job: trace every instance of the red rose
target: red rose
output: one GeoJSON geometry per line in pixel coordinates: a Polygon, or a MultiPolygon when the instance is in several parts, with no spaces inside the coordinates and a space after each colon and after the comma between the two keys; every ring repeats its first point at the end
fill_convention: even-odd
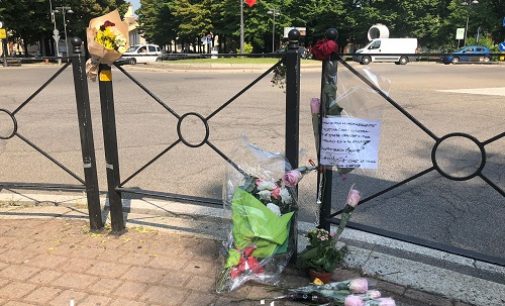
{"type": "Polygon", "coordinates": [[[319,41],[312,47],[311,51],[313,55],[314,58],[320,60],[325,60],[329,58],[333,53],[337,53],[338,49],[338,45],[334,40],[324,39],[319,41]]]}

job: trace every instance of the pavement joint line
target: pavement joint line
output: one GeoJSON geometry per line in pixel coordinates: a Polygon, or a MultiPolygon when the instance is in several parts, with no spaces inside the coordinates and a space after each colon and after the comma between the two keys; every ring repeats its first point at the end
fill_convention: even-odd
{"type": "MultiPolygon", "coordinates": [[[[505,268],[432,249],[348,228],[342,235],[342,240],[350,250],[344,265],[348,267],[360,270],[365,274],[413,289],[425,291],[472,303],[485,303],[477,294],[462,295],[466,288],[460,285],[460,278],[467,284],[478,283],[480,292],[485,294],[487,302],[492,301],[500,303],[505,297],[505,268]],[[441,288],[434,286],[431,282],[445,283],[441,288]]],[[[223,209],[169,201],[123,199],[129,206],[129,212],[125,213],[129,226],[146,226],[169,231],[214,239],[223,239],[218,235],[222,231],[222,222],[214,221],[229,219],[223,209]],[[194,222],[185,222],[181,215],[195,215],[196,219],[210,227],[205,231],[194,222]],[[183,220],[181,224],[169,224],[174,221],[183,220]],[[172,215],[159,214],[164,211],[171,213],[172,215]]],[[[10,218],[17,216],[28,217],[45,217],[71,219],[87,219],[86,212],[67,205],[83,205],[83,196],[39,194],[14,195],[0,192],[0,202],[15,202],[23,206],[16,206],[14,210],[9,210],[13,207],[1,207],[0,211],[6,210],[10,218]],[[60,203],[64,201],[66,205],[49,205],[49,203],[60,203]],[[51,212],[51,210],[63,210],[59,213],[51,212]],[[39,201],[44,205],[32,205],[39,201]],[[41,211],[37,216],[36,209],[41,211]],[[26,214],[25,210],[32,210],[26,214]]],[[[299,222],[299,250],[303,249],[306,244],[304,236],[315,224],[307,222],[299,222]]],[[[107,208],[107,198],[101,196],[102,208],[107,208]]]]}

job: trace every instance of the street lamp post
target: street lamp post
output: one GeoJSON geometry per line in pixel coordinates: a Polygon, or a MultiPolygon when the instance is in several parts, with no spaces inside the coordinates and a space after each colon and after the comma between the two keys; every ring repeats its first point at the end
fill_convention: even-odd
{"type": "Polygon", "coordinates": [[[240,53],[243,54],[244,50],[244,18],[243,5],[244,1],[243,0],[239,0],[240,4],[240,53]]]}
{"type": "Polygon", "coordinates": [[[467,35],[469,24],[469,14],[470,16],[469,10],[468,8],[472,5],[479,4],[479,1],[477,0],[466,0],[462,2],[461,5],[466,6],[467,6],[467,15],[465,27],[464,40],[464,46],[466,45],[467,35]]]}
{"type": "Polygon", "coordinates": [[[267,13],[273,16],[273,20],[272,37],[272,53],[276,52],[275,51],[275,22],[276,16],[280,15],[279,10],[275,9],[270,9],[272,10],[267,11],[267,13]]]}
{"type": "Polygon", "coordinates": [[[60,40],[59,32],[56,25],[56,20],[55,15],[56,11],[54,10],[53,9],[51,0],[49,0],[50,9],[50,13],[51,21],[53,24],[53,38],[55,42],[55,47],[56,51],[55,53],[58,58],[58,64],[61,64],[61,62],[59,50],[59,38],[60,40]]]}
{"type": "Polygon", "coordinates": [[[66,23],[66,13],[72,14],[73,12],[71,8],[72,7],[64,6],[60,6],[55,8],[57,9],[53,11],[58,14],[61,10],[63,23],[64,28],[65,40],[66,53],[67,59],[69,56],[69,52],[68,37],[66,23]]]}

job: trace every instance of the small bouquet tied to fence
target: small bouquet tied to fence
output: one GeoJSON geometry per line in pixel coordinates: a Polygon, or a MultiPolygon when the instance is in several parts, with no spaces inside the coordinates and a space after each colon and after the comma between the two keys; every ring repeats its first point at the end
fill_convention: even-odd
{"type": "Polygon", "coordinates": [[[314,283],[327,283],[331,281],[332,273],[343,260],[347,250],[345,247],[338,248],[337,243],[339,238],[350,219],[351,215],[361,198],[360,192],[353,185],[350,189],[339,225],[335,233],[331,233],[324,229],[318,228],[310,230],[306,235],[309,241],[308,246],[297,256],[297,267],[301,270],[306,270],[314,283]]]}
{"type": "Polygon", "coordinates": [[[117,10],[115,10],[107,14],[93,19],[92,18],[87,29],[87,41],[89,53],[91,54],[91,58],[86,62],[86,72],[89,79],[95,81],[98,73],[99,64],[106,64],[110,65],[124,54],[129,47],[128,34],[128,24],[122,21],[117,10]]]}
{"type": "Polygon", "coordinates": [[[248,145],[249,157],[253,156],[254,162],[248,165],[241,164],[241,172],[234,169],[228,173],[224,188],[225,211],[231,210],[231,227],[228,232],[228,239],[224,241],[221,256],[223,263],[223,269],[218,273],[215,290],[219,293],[235,290],[247,281],[254,281],[266,284],[276,284],[279,280],[281,274],[295,250],[296,229],[292,225],[297,207],[295,188],[305,174],[316,169],[314,165],[301,167],[287,171],[289,164],[282,155],[265,151],[252,145],[248,145]]]}

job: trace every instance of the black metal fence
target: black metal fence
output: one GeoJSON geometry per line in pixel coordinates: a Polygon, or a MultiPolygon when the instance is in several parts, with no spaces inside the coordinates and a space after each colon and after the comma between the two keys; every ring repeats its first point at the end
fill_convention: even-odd
{"type": "MultiPolygon", "coordinates": [[[[63,184],[48,184],[17,182],[0,182],[0,188],[9,189],[36,189],[57,190],[86,191],[89,214],[90,226],[92,230],[97,230],[102,228],[103,224],[99,199],[99,189],[98,184],[95,153],[88,87],[87,79],[85,69],[85,61],[84,56],[81,52],[82,41],[76,38],[71,41],[74,47],[74,55],[62,67],[15,109],[11,111],[0,107],[0,111],[9,116],[11,123],[11,127],[8,135],[0,135],[0,139],[7,140],[16,137],[41,154],[55,165],[63,170],[79,183],[75,185],[63,184]],[[18,122],[17,118],[24,107],[28,104],[65,70],[72,65],[73,72],[80,137],[84,178],[80,175],[75,173],[29,139],[18,131],[18,122]]],[[[4,125],[9,125],[5,121],[4,125]]]]}
{"type": "MultiPolygon", "coordinates": [[[[488,139],[481,140],[467,133],[456,132],[448,133],[442,136],[438,135],[420,121],[380,88],[343,59],[342,55],[336,55],[327,61],[333,61],[337,66],[350,72],[364,84],[397,110],[409,121],[421,130],[433,140],[433,145],[431,151],[431,166],[411,176],[384,189],[367,196],[360,201],[358,205],[364,205],[389,193],[398,188],[429,174],[436,173],[449,180],[460,182],[468,181],[475,178],[479,178],[500,196],[505,201],[505,190],[500,187],[498,183],[489,178],[483,171],[486,165],[488,158],[486,147],[505,137],[505,130],[488,139]],[[456,176],[444,170],[439,164],[437,157],[437,150],[443,142],[456,137],[461,137],[473,143],[480,151],[480,163],[473,172],[463,176],[456,176]]],[[[397,231],[387,230],[378,226],[371,226],[367,224],[358,222],[349,222],[348,227],[415,244],[463,256],[469,258],[505,266],[505,258],[489,255],[479,251],[466,249],[448,244],[412,236],[397,231]]],[[[338,225],[341,220],[337,217],[344,212],[344,208],[333,211],[332,206],[335,207],[335,201],[332,197],[334,193],[333,187],[334,170],[325,170],[321,173],[323,186],[322,203],[320,214],[320,226],[329,230],[332,223],[338,225]]],[[[323,75],[325,74],[326,64],[322,63],[323,75]]]]}
{"type": "Polygon", "coordinates": [[[107,65],[101,65],[99,73],[100,98],[101,102],[105,152],[106,157],[107,177],[112,229],[116,231],[124,230],[122,199],[124,194],[134,194],[167,199],[172,199],[182,202],[198,203],[208,205],[222,206],[222,202],[215,199],[198,197],[187,195],[130,188],[125,187],[126,183],[135,177],[154,163],[165,154],[177,146],[184,145],[190,148],[198,148],[205,145],[239,171],[242,172],[241,168],[216,145],[209,140],[210,130],[208,122],[216,115],[228,106],[284,62],[286,69],[286,112],[285,127],[286,131],[285,148],[286,157],[292,167],[298,167],[299,137],[300,57],[298,53],[299,43],[299,31],[290,32],[288,49],[281,60],[267,70],[207,116],[194,111],[181,114],[175,111],[173,107],[166,103],[129,73],[122,66],[116,65],[117,68],[177,120],[177,139],[161,151],[157,155],[126,178],[122,180],[119,171],[120,166],[118,156],[118,149],[115,119],[112,76],[111,67],[107,65]],[[197,118],[204,127],[205,135],[202,141],[195,143],[185,138],[181,128],[183,121],[190,117],[197,118]]]}
{"type": "MultiPolygon", "coordinates": [[[[84,59],[80,49],[81,40],[73,39],[74,54],[71,58],[71,63],[66,63],[44,84],[14,110],[0,109],[11,118],[13,127],[10,135],[0,135],[1,140],[17,137],[65,171],[80,183],[76,185],[18,183],[5,182],[0,184],[1,188],[39,188],[61,190],[86,190],[90,215],[90,225],[92,229],[99,229],[103,226],[98,195],[98,187],[89,98],[84,59]],[[23,107],[27,104],[71,64],[73,69],[83,162],[84,178],[74,173],[18,132],[16,117],[23,107]]],[[[300,90],[300,74],[299,33],[295,29],[289,33],[289,45],[281,60],[217,108],[207,117],[197,112],[177,113],[170,104],[165,102],[129,73],[121,66],[116,66],[121,72],[177,120],[177,139],[162,150],[154,157],[136,170],[125,179],[121,179],[116,127],[111,66],[101,65],[99,73],[99,85],[106,165],[107,183],[112,227],[113,231],[122,231],[124,227],[122,200],[125,194],[136,194],[207,205],[222,206],[221,202],[214,199],[125,187],[127,183],[175,147],[184,145],[190,148],[208,147],[224,160],[240,171],[240,167],[209,139],[211,131],[208,122],[215,116],[283,63],[286,69],[286,85],[285,154],[292,167],[298,167],[299,137],[300,90]],[[187,118],[195,118],[200,121],[205,131],[205,136],[201,142],[194,143],[184,137],[181,126],[187,118]]],[[[434,141],[431,157],[432,166],[383,190],[368,196],[360,201],[360,206],[430,173],[438,173],[449,180],[462,181],[479,178],[505,199],[505,191],[483,172],[487,159],[486,147],[491,144],[505,137],[505,131],[483,141],[466,133],[450,133],[440,137],[417,119],[397,102],[345,61],[342,55],[330,59],[349,71],[368,87],[374,91],[434,141]],[[453,137],[463,137],[474,143],[479,148],[481,155],[481,163],[475,172],[465,177],[455,177],[445,171],[438,165],[436,157],[437,148],[446,140],[453,137]]],[[[350,222],[350,227],[412,243],[496,264],[505,265],[504,259],[440,243],[434,242],[360,223],[350,222]]],[[[324,170],[322,183],[331,188],[325,188],[320,214],[320,226],[329,229],[330,225],[339,223],[338,215],[343,211],[332,211],[332,192],[333,170],[324,170]]]]}

